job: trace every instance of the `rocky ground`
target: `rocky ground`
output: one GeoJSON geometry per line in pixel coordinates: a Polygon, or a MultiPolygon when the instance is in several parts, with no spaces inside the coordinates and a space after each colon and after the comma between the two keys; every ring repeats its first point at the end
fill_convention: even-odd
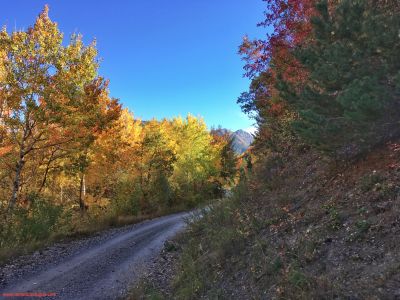
{"type": "Polygon", "coordinates": [[[176,239],[166,241],[160,255],[156,257],[149,263],[148,267],[144,272],[140,281],[133,286],[128,299],[134,300],[145,299],[151,295],[164,299],[173,299],[173,285],[174,279],[178,270],[179,258],[182,253],[182,249],[179,243],[179,238],[174,238],[176,239]]]}

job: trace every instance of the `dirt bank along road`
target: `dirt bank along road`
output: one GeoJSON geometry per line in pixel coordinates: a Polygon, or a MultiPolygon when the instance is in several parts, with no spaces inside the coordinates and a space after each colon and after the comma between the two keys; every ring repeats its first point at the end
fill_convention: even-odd
{"type": "MultiPolygon", "coordinates": [[[[180,213],[121,228],[105,231],[93,237],[67,243],[61,243],[27,256],[21,257],[5,266],[0,266],[0,295],[7,293],[56,293],[55,297],[45,297],[45,299],[116,299],[124,296],[132,283],[139,278],[147,263],[159,253],[165,241],[183,229],[185,225],[184,219],[189,217],[190,213],[180,213]]],[[[9,299],[17,299],[13,297],[9,299]]]]}

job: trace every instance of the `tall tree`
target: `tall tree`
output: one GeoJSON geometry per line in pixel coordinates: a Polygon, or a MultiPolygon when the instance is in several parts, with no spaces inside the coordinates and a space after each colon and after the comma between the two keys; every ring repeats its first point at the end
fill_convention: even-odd
{"type": "Polygon", "coordinates": [[[266,19],[259,26],[272,26],[272,33],[267,35],[266,39],[251,41],[246,38],[240,48],[240,52],[246,62],[245,69],[247,74],[252,80],[249,92],[243,93],[238,101],[244,111],[256,117],[259,127],[255,149],[267,148],[281,154],[300,138],[320,148],[336,154],[349,154],[357,152],[396,133],[398,90],[396,83],[398,77],[399,61],[396,54],[398,50],[399,6],[398,1],[390,0],[373,1],[345,0],[266,0],[266,19]]]}
{"type": "Polygon", "coordinates": [[[57,24],[51,21],[48,15],[47,5],[35,22],[34,26],[25,31],[19,31],[8,34],[5,28],[0,34],[1,72],[0,88],[1,124],[6,127],[7,143],[2,145],[3,151],[15,152],[14,176],[9,204],[9,211],[15,206],[21,186],[21,181],[23,170],[28,158],[33,156],[36,151],[81,140],[85,146],[92,141],[91,134],[106,126],[107,122],[118,114],[120,104],[106,96],[107,82],[97,76],[97,52],[94,43],[85,47],[80,36],[73,36],[68,46],[62,46],[63,36],[59,30],[57,24]]]}
{"type": "Polygon", "coordinates": [[[292,52],[295,56],[308,71],[310,76],[302,88],[298,89],[284,78],[278,86],[282,96],[288,100],[299,113],[300,118],[294,122],[296,131],[313,144],[323,149],[349,155],[380,142],[395,134],[400,134],[397,123],[400,117],[398,87],[395,82],[400,73],[400,60],[397,55],[400,50],[399,30],[400,26],[400,13],[394,13],[384,5],[371,5],[370,1],[342,0],[333,11],[329,8],[328,1],[324,0],[317,4],[318,14],[312,20],[314,42],[296,47],[292,52]]]}
{"type": "Polygon", "coordinates": [[[174,166],[174,172],[172,176],[173,181],[178,187],[178,198],[187,201],[188,204],[193,205],[199,200],[195,197],[201,197],[202,192],[207,190],[211,181],[218,173],[220,147],[213,147],[213,138],[203,120],[190,115],[185,118],[187,119],[176,118],[172,121],[171,138],[174,142],[176,146],[177,160],[174,166]]]}
{"type": "Polygon", "coordinates": [[[142,131],[143,137],[137,149],[136,155],[138,158],[136,166],[139,173],[139,179],[141,194],[141,209],[146,212],[151,212],[156,209],[157,201],[159,200],[160,184],[165,184],[164,180],[170,177],[174,169],[173,166],[176,160],[176,155],[168,139],[165,126],[161,123],[155,120],[151,120],[144,125],[143,132],[142,131]]]}
{"type": "Polygon", "coordinates": [[[220,148],[220,161],[219,165],[221,186],[225,184],[230,185],[233,183],[238,171],[237,168],[238,158],[235,152],[233,145],[234,139],[230,132],[226,130],[221,128],[213,129],[210,132],[213,137],[213,146],[216,148],[220,148]]]}
{"type": "Polygon", "coordinates": [[[265,20],[257,25],[268,29],[265,39],[251,40],[246,36],[238,50],[245,62],[245,75],[252,79],[250,89],[239,97],[238,102],[244,112],[254,117],[257,121],[259,130],[256,138],[255,149],[264,148],[264,143],[268,143],[268,147],[276,151],[288,148],[293,138],[290,126],[291,121],[296,118],[296,113],[288,105],[287,101],[281,96],[277,86],[281,77],[290,82],[296,87],[300,88],[308,78],[308,73],[291,51],[298,45],[312,42],[312,27],[310,21],[316,12],[314,5],[315,0],[266,0],[265,20]]]}

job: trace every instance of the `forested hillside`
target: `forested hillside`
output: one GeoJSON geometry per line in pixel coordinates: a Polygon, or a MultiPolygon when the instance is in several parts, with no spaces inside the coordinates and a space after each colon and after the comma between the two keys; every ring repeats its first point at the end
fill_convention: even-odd
{"type": "Polygon", "coordinates": [[[0,247],[0,253],[6,255],[30,249],[30,244],[34,245],[58,235],[69,235],[111,225],[122,224],[178,210],[192,208],[211,199],[220,198],[236,177],[236,156],[230,148],[230,138],[226,135],[216,135],[210,132],[202,119],[191,116],[167,120],[142,122],[138,119],[116,99],[111,97],[108,88],[109,82],[98,74],[99,60],[95,42],[85,46],[81,35],[73,35],[69,40],[65,39],[57,24],[50,19],[47,6],[36,20],[33,26],[24,31],[9,31],[4,27],[0,34],[0,247]]]}
{"type": "MultiPolygon", "coordinates": [[[[266,37],[259,39],[244,38],[239,50],[245,62],[245,73],[251,80],[251,87],[239,97],[238,103],[244,111],[254,117],[259,128],[251,153],[251,161],[233,195],[204,214],[179,241],[180,257],[171,286],[159,294],[171,298],[188,299],[398,299],[400,295],[400,250],[398,242],[400,235],[399,209],[400,205],[399,165],[400,77],[400,6],[398,0],[265,0],[265,19],[258,25],[266,31],[266,37]]],[[[157,281],[148,285],[154,296],[158,289],[157,281]]]]}

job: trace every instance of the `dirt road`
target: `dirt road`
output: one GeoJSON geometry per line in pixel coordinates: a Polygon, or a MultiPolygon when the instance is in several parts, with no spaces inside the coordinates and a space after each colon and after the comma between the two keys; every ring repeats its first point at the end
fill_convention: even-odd
{"type": "Polygon", "coordinates": [[[28,256],[22,257],[18,260],[0,268],[0,294],[7,293],[22,293],[31,292],[56,293],[57,297],[44,297],[48,299],[116,299],[124,296],[132,283],[139,278],[147,263],[159,253],[165,241],[175,235],[185,227],[184,217],[189,217],[189,213],[180,213],[122,228],[109,230],[101,233],[94,237],[68,243],[55,245],[45,250],[28,256]]]}

